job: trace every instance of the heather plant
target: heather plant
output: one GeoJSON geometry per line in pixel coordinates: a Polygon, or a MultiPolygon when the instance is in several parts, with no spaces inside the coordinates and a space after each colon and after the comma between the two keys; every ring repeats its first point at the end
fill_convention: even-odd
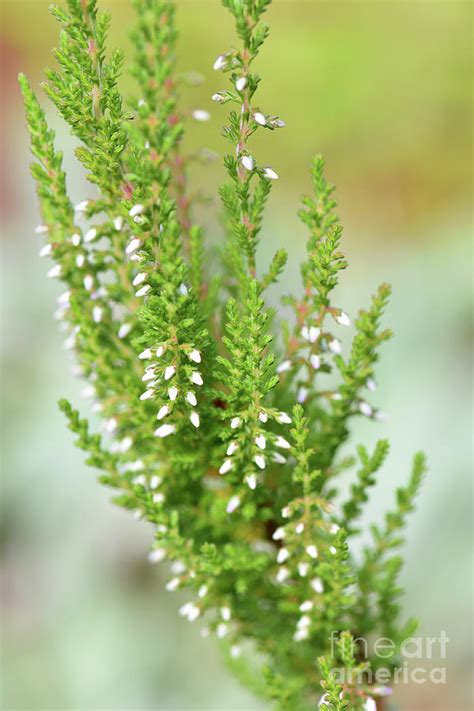
{"type": "MultiPolygon", "coordinates": [[[[383,664],[395,667],[402,640],[413,631],[415,622],[400,622],[399,554],[405,518],[411,509],[425,469],[423,454],[416,454],[408,485],[397,490],[395,504],[382,527],[371,527],[372,540],[358,556],[353,542],[360,532],[363,509],[390,447],[381,439],[372,452],[359,445],[353,458],[340,455],[355,417],[382,419],[379,409],[367,401],[376,387],[374,372],[381,345],[392,335],[381,323],[391,288],[383,283],[366,309],[358,312],[351,347],[344,355],[338,329],[351,328],[350,318],[334,300],[334,291],[347,262],[340,248],[342,234],[332,185],[326,180],[323,159],[316,155],[311,168],[313,194],[303,198],[299,215],[309,231],[300,294],[283,298],[293,316],[286,320],[267,305],[266,291],[283,273],[288,254],[277,250],[266,273],[258,265],[258,244],[265,208],[278,168],[261,162],[251,146],[256,131],[280,131],[285,122],[257,103],[260,79],[253,66],[269,29],[261,19],[271,0],[222,0],[235,20],[239,46],[218,56],[213,67],[222,79],[211,100],[230,109],[223,132],[230,145],[224,162],[228,177],[220,189],[225,236],[218,266],[210,258],[203,230],[193,222],[182,143],[185,118],[180,108],[175,60],[175,11],[171,0],[134,0],[136,22],[132,35],[133,56],[127,65],[136,83],[136,98],[123,99],[118,85],[124,59],[122,51],[105,52],[109,13],[99,11],[95,0],[68,0],[65,8],[53,5],[51,11],[61,26],[56,68],[47,70],[43,89],[80,144],[75,153],[91,184],[89,195],[74,206],[68,193],[62,160],[42,108],[24,76],[19,76],[35,162],[32,167],[44,219],[36,231],[46,240],[40,254],[54,260],[47,276],[59,279],[66,289],[58,298],[57,318],[76,359],[74,367],[103,424],[100,435],[65,399],[59,403],[89,464],[100,472],[98,481],[114,489],[114,502],[155,527],[150,562],[166,561],[171,573],[165,589],[188,594],[178,613],[220,641],[229,664],[246,685],[284,709],[373,709],[390,689],[361,680],[361,673],[378,661],[367,657],[356,640],[380,634],[393,640],[393,655],[383,664]],[[340,475],[355,466],[354,482],[347,496],[340,493],[340,475]]],[[[208,112],[198,109],[193,118],[205,121],[208,112]]]]}

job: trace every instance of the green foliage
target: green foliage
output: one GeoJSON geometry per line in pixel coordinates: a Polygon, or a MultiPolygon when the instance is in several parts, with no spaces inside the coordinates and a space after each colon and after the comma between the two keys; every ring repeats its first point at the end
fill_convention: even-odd
{"type": "Polygon", "coordinates": [[[378,419],[380,412],[366,401],[365,389],[374,390],[374,371],[381,345],[391,334],[380,325],[391,289],[383,284],[355,321],[355,335],[346,358],[336,329],[352,325],[346,313],[333,301],[340,274],[348,265],[340,249],[342,230],[335,212],[334,188],[325,180],[323,159],[316,156],[311,170],[315,196],[304,198],[300,216],[309,232],[300,296],[286,296],[295,318],[285,323],[266,303],[266,289],[282,276],[288,254],[277,250],[265,275],[260,273],[257,256],[264,211],[277,172],[254,157],[249,141],[256,131],[283,128],[284,121],[261,109],[254,98],[261,78],[250,70],[269,31],[260,19],[271,0],[224,0],[233,16],[242,47],[218,56],[214,68],[229,76],[230,88],[213,94],[216,103],[232,105],[223,133],[232,146],[224,161],[229,180],[220,188],[226,236],[220,273],[207,277],[208,253],[204,231],[193,222],[181,144],[184,126],[176,87],[174,6],[170,0],[134,0],[137,18],[132,34],[133,57],[129,66],[140,98],[123,99],[118,84],[123,62],[122,52],[106,52],[109,15],[98,10],[96,1],[69,0],[65,8],[53,6],[51,11],[61,26],[56,68],[48,70],[44,91],[80,142],[75,155],[87,170],[92,192],[74,208],[68,193],[61,158],[39,102],[23,75],[20,81],[35,162],[32,167],[44,221],[36,231],[47,239],[42,253],[55,261],[48,274],[65,284],[56,315],[66,331],[66,347],[76,353],[78,371],[103,423],[101,436],[64,400],[59,403],[90,465],[99,470],[99,480],[115,490],[114,501],[155,526],[150,561],[170,560],[173,571],[167,590],[186,589],[190,596],[179,612],[189,620],[203,619],[203,631],[221,638],[230,665],[244,682],[285,709],[315,708],[323,681],[322,705],[332,709],[358,709],[368,690],[354,696],[354,674],[368,663],[353,651],[352,636],[380,633],[400,643],[414,623],[400,624],[399,556],[394,554],[425,469],[423,456],[417,455],[408,487],[397,490],[397,508],[386,516],[384,527],[372,527],[373,541],[359,562],[353,555],[353,537],[360,531],[362,508],[388,453],[388,443],[381,439],[370,456],[363,446],[357,448],[360,465],[347,500],[337,507],[338,479],[354,460],[339,457],[355,416],[378,419]],[[338,637],[338,658],[349,678],[341,686],[333,674],[329,654],[333,633],[338,637]]]}

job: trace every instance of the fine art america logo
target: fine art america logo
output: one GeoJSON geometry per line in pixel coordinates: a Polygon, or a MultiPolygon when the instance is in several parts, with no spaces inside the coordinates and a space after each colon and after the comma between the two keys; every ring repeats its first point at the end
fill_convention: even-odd
{"type": "MultiPolygon", "coordinates": [[[[408,637],[399,646],[391,639],[387,637],[381,637],[369,642],[363,638],[354,638],[354,650],[359,658],[376,660],[374,669],[368,668],[356,673],[360,678],[354,679],[354,670],[352,674],[352,683],[385,685],[390,684],[446,684],[446,667],[442,665],[436,665],[432,662],[446,659],[449,640],[445,630],[442,630],[437,637],[408,637]],[[394,656],[398,662],[393,668],[394,656]]],[[[343,684],[347,681],[344,668],[334,667],[332,672],[337,683],[343,684]]],[[[337,643],[340,633],[333,631],[330,636],[331,650],[331,657],[337,658],[337,643]]]]}

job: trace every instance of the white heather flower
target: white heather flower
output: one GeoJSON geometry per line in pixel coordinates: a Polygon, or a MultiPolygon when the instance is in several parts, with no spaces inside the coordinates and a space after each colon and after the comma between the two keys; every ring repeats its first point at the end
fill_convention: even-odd
{"type": "Polygon", "coordinates": [[[253,116],[255,122],[261,126],[265,126],[267,122],[265,115],[260,112],[256,112],[253,116]]]}
{"type": "Polygon", "coordinates": [[[339,340],[338,339],[334,339],[329,342],[329,349],[334,353],[338,355],[341,354],[342,350],[341,344],[339,340]]]}
{"type": "Polygon", "coordinates": [[[204,584],[202,585],[201,585],[198,591],[198,597],[202,599],[203,598],[205,597],[208,591],[208,586],[204,584]]]}
{"type": "Polygon", "coordinates": [[[281,566],[278,571],[276,577],[277,582],[282,583],[290,576],[290,571],[285,566],[281,566]]]}
{"type": "Polygon", "coordinates": [[[143,376],[142,377],[142,381],[144,382],[148,382],[155,379],[155,375],[153,367],[154,366],[148,366],[143,376]]]}
{"type": "Polygon", "coordinates": [[[189,292],[188,293],[188,288],[185,283],[181,283],[178,290],[179,290],[179,293],[184,296],[187,296],[189,292]]]}
{"type": "Polygon", "coordinates": [[[194,362],[196,363],[200,363],[201,361],[201,356],[200,352],[196,349],[193,349],[188,355],[189,359],[194,362]]]}
{"type": "Polygon", "coordinates": [[[128,244],[125,249],[125,254],[129,255],[133,254],[141,245],[141,240],[135,237],[128,243],[128,244]]]}
{"type": "Polygon", "coordinates": [[[225,606],[220,609],[222,619],[227,622],[230,621],[231,617],[231,611],[229,607],[225,606]]]}
{"type": "Polygon", "coordinates": [[[233,441],[229,443],[229,444],[226,451],[227,456],[231,456],[234,454],[238,447],[237,443],[234,441],[233,441]]]}
{"type": "Polygon", "coordinates": [[[278,174],[270,167],[268,166],[264,168],[263,173],[264,177],[271,180],[276,180],[279,178],[278,174]]]}
{"type": "Polygon", "coordinates": [[[90,228],[86,233],[84,237],[84,241],[85,243],[89,243],[93,241],[97,236],[97,229],[93,228],[90,228]]]}
{"type": "Polygon", "coordinates": [[[247,78],[245,77],[240,77],[235,81],[235,86],[236,90],[240,92],[244,90],[247,84],[247,78]]]}
{"type": "Polygon", "coordinates": [[[135,296],[137,297],[141,297],[146,295],[151,289],[151,286],[147,284],[145,285],[135,292],[135,296]]]}
{"type": "Polygon", "coordinates": [[[324,705],[329,705],[329,695],[330,694],[326,693],[321,696],[321,697],[318,704],[318,707],[322,707],[324,705]]]}
{"type": "Polygon", "coordinates": [[[133,287],[134,286],[138,286],[146,280],[147,276],[148,275],[144,272],[139,272],[134,278],[132,282],[133,287]]]}
{"type": "Polygon", "coordinates": [[[111,434],[117,429],[118,423],[116,418],[112,417],[107,420],[104,424],[104,430],[109,434],[111,434]]]}
{"type": "Polygon", "coordinates": [[[230,424],[231,429],[235,429],[239,428],[242,422],[240,417],[233,417],[230,424]]]}
{"type": "Polygon", "coordinates": [[[377,705],[375,701],[372,697],[368,697],[365,702],[363,707],[363,711],[377,711],[377,705]]]}
{"type": "Polygon", "coordinates": [[[278,452],[273,452],[272,455],[272,460],[277,463],[284,464],[287,462],[286,458],[278,452]]]}
{"type": "Polygon", "coordinates": [[[132,218],[142,214],[143,213],[145,209],[144,205],[140,204],[136,204],[129,210],[129,214],[132,218]]]}
{"type": "Polygon", "coordinates": [[[76,247],[80,245],[81,241],[81,235],[77,233],[74,233],[71,237],[71,239],[72,245],[76,247]]]}
{"type": "Polygon", "coordinates": [[[161,548],[156,548],[150,552],[148,556],[148,560],[152,563],[158,563],[162,561],[166,558],[166,550],[161,548]]]}
{"type": "Polygon", "coordinates": [[[286,125],[285,121],[281,119],[276,118],[271,120],[271,125],[274,127],[278,128],[285,127],[286,125]]]}
{"type": "Polygon", "coordinates": [[[309,570],[309,564],[305,562],[300,562],[298,565],[298,572],[301,577],[306,577],[307,574],[309,570]]]}
{"type": "Polygon", "coordinates": [[[52,247],[51,243],[47,243],[47,244],[43,246],[39,253],[39,256],[42,257],[48,256],[50,255],[52,251],[52,247]]]}
{"type": "Polygon", "coordinates": [[[203,380],[201,375],[198,371],[194,371],[191,375],[191,381],[195,384],[200,386],[203,385],[203,380]]]}
{"type": "Polygon", "coordinates": [[[306,547],[306,551],[309,556],[315,560],[318,556],[318,550],[316,546],[312,544],[306,547]]]}
{"type": "Polygon", "coordinates": [[[196,411],[192,411],[189,418],[194,427],[199,428],[200,424],[200,419],[199,415],[196,411]]]}
{"type": "Polygon", "coordinates": [[[96,306],[93,307],[93,319],[95,323],[99,323],[102,319],[103,315],[103,311],[102,307],[96,305],[96,306]]]}
{"type": "Polygon", "coordinates": [[[232,496],[230,500],[228,502],[226,508],[226,512],[228,513],[232,513],[239,507],[240,503],[240,497],[238,496],[232,496]]]}
{"type": "Polygon", "coordinates": [[[225,101],[225,96],[224,92],[217,92],[213,94],[212,93],[211,100],[218,103],[225,101]]]}
{"type": "Polygon", "coordinates": [[[371,417],[373,413],[372,406],[371,408],[370,404],[362,400],[359,404],[359,409],[362,414],[368,417],[371,417]]]}
{"type": "Polygon", "coordinates": [[[276,421],[280,424],[291,424],[292,420],[292,419],[287,413],[280,411],[276,417],[276,421]]]}
{"type": "Polygon", "coordinates": [[[140,400],[143,401],[148,400],[154,397],[155,392],[154,389],[150,388],[148,389],[140,395],[140,400]]]}
{"type": "Polygon", "coordinates": [[[118,338],[121,339],[125,338],[128,335],[132,328],[132,325],[129,323],[125,323],[120,326],[118,333],[118,338]]]}
{"type": "Polygon", "coordinates": [[[138,356],[138,358],[142,360],[149,359],[152,357],[152,352],[150,348],[147,348],[141,352],[138,356]]]}
{"type": "Polygon", "coordinates": [[[281,511],[281,516],[284,518],[289,518],[290,516],[290,508],[287,506],[285,506],[281,511]]]}
{"type": "Polygon", "coordinates": [[[48,226],[44,225],[39,225],[34,229],[35,233],[39,235],[41,234],[45,234],[47,233],[49,229],[48,226]]]}
{"type": "Polygon", "coordinates": [[[84,213],[86,210],[89,204],[89,200],[84,200],[76,205],[74,209],[76,213],[84,213]]]}
{"type": "Polygon", "coordinates": [[[197,399],[194,393],[195,392],[189,391],[186,394],[186,399],[188,403],[192,406],[196,406],[197,404],[197,399]]]}
{"type": "Polygon", "coordinates": [[[307,398],[308,394],[308,389],[303,386],[302,386],[298,389],[297,396],[297,402],[301,404],[305,402],[307,398]]]}
{"type": "Polygon", "coordinates": [[[338,392],[335,392],[330,395],[331,400],[339,401],[342,400],[342,394],[338,392]]]}
{"type": "Polygon", "coordinates": [[[81,396],[85,398],[94,398],[96,394],[96,392],[95,387],[91,384],[90,384],[83,388],[81,392],[81,396]]]}
{"type": "Polygon", "coordinates": [[[258,481],[257,477],[255,473],[251,473],[253,474],[248,475],[245,480],[248,486],[251,490],[255,490],[257,486],[258,482],[258,481]]]}
{"type": "Polygon", "coordinates": [[[178,395],[178,389],[174,386],[173,386],[168,389],[168,396],[171,401],[175,401],[178,395]]]}
{"type": "Polygon", "coordinates": [[[376,384],[373,378],[369,377],[366,381],[366,386],[370,391],[374,392],[376,389],[376,384]]]}
{"type": "Polygon", "coordinates": [[[70,302],[71,291],[69,290],[64,291],[66,292],[61,293],[57,299],[57,303],[62,306],[68,306],[70,302]]]}
{"type": "Polygon", "coordinates": [[[301,534],[304,530],[304,523],[300,523],[295,526],[295,530],[296,534],[301,534]]]}
{"type": "Polygon", "coordinates": [[[222,475],[226,474],[228,472],[232,469],[233,465],[232,461],[230,459],[226,459],[223,463],[219,469],[219,473],[222,475]]]}
{"type": "Polygon", "coordinates": [[[153,490],[157,489],[160,484],[162,483],[162,479],[161,477],[157,475],[153,475],[150,480],[150,488],[153,490]]]}
{"type": "Polygon", "coordinates": [[[343,311],[339,312],[341,313],[334,319],[341,325],[346,326],[350,326],[351,322],[349,317],[347,313],[343,311]]]}
{"type": "Polygon", "coordinates": [[[82,268],[84,266],[85,262],[85,255],[83,254],[78,254],[76,257],[75,261],[76,265],[78,268],[82,268]]]}
{"type": "Polygon", "coordinates": [[[168,415],[170,411],[170,407],[167,405],[163,405],[159,410],[156,417],[157,421],[162,419],[168,415]]]}
{"type": "Polygon", "coordinates": [[[50,278],[54,278],[59,277],[62,271],[62,267],[60,264],[56,264],[52,267],[51,267],[47,273],[47,277],[50,278]]]}
{"type": "Polygon", "coordinates": [[[309,327],[305,325],[305,326],[302,327],[301,331],[301,335],[304,339],[309,341],[310,340],[309,331],[309,327]]]}
{"type": "Polygon", "coordinates": [[[175,575],[179,575],[185,572],[186,568],[185,564],[181,561],[178,560],[173,562],[171,566],[171,572],[175,575]]]}
{"type": "Polygon", "coordinates": [[[334,524],[331,524],[329,529],[330,531],[333,535],[337,533],[340,529],[340,528],[337,524],[333,523],[334,524]]]}
{"type": "Polygon", "coordinates": [[[119,217],[114,218],[113,223],[116,230],[119,231],[122,229],[123,225],[124,222],[123,217],[119,216],[119,217]]]}
{"type": "Polygon", "coordinates": [[[324,588],[322,580],[320,578],[316,577],[317,578],[312,579],[310,584],[313,589],[316,593],[321,594],[324,592],[324,588]]]}
{"type": "Polygon", "coordinates": [[[321,361],[319,356],[313,353],[310,357],[310,362],[313,368],[315,369],[319,369],[321,365],[321,361]]]}
{"type": "Polygon", "coordinates": [[[254,457],[254,461],[261,470],[265,469],[266,465],[266,461],[264,456],[262,455],[257,455],[254,457]]]}
{"type": "Polygon", "coordinates": [[[159,358],[162,356],[165,350],[164,346],[160,345],[156,350],[156,357],[159,358]]]}
{"type": "Polygon", "coordinates": [[[278,527],[274,532],[272,536],[273,541],[274,540],[282,540],[285,536],[286,533],[284,527],[278,527]]]}
{"type": "Polygon", "coordinates": [[[262,411],[261,411],[258,416],[259,420],[263,423],[266,423],[268,420],[268,416],[266,412],[262,411]]]}
{"type": "Polygon", "coordinates": [[[307,612],[312,610],[313,606],[313,602],[309,600],[306,601],[305,601],[299,606],[299,610],[302,612],[307,612]]]}
{"type": "Polygon", "coordinates": [[[303,627],[296,630],[293,636],[294,641],[301,641],[307,639],[309,636],[309,631],[307,627],[303,627]]]}
{"type": "Polygon", "coordinates": [[[288,359],[283,361],[277,366],[276,371],[278,373],[282,373],[287,371],[291,369],[292,365],[291,360],[288,360],[288,359]]]}
{"type": "Polygon", "coordinates": [[[201,109],[197,109],[192,112],[192,116],[196,121],[201,122],[205,122],[209,120],[210,118],[210,114],[208,111],[201,109]]]}
{"type": "Polygon", "coordinates": [[[308,615],[304,615],[298,620],[297,624],[297,628],[301,629],[302,628],[308,627],[311,623],[311,619],[308,615]]]}
{"type": "Polygon", "coordinates": [[[312,325],[309,329],[308,335],[308,339],[311,343],[315,343],[316,341],[319,337],[321,332],[320,328],[313,326],[312,325]]]}
{"type": "Polygon", "coordinates": [[[169,380],[175,375],[176,371],[176,367],[174,365],[171,365],[167,366],[164,372],[164,379],[165,381],[169,380]]]}
{"type": "Polygon", "coordinates": [[[232,658],[239,658],[241,655],[241,647],[238,645],[232,645],[230,648],[230,654],[232,658]]]}
{"type": "Polygon", "coordinates": [[[172,591],[176,590],[179,586],[180,582],[179,578],[175,577],[170,580],[165,586],[167,591],[172,591]]]}
{"type": "Polygon", "coordinates": [[[213,68],[214,70],[218,71],[223,69],[227,66],[228,60],[228,53],[226,53],[218,56],[214,63],[213,68]]]}
{"type": "Polygon", "coordinates": [[[252,157],[248,155],[246,155],[242,157],[241,162],[243,166],[246,170],[251,171],[254,169],[254,161],[252,157]]]}
{"type": "Polygon", "coordinates": [[[228,626],[224,623],[219,623],[216,629],[216,634],[219,639],[220,639],[224,638],[227,634],[228,630],[228,626]]]}
{"type": "Polygon", "coordinates": [[[264,435],[260,434],[254,440],[257,447],[263,450],[266,446],[266,439],[264,435]]]}
{"type": "Polygon", "coordinates": [[[276,436],[278,437],[275,440],[275,446],[285,449],[290,449],[291,447],[290,443],[284,438],[280,436],[276,436]]]}
{"type": "Polygon", "coordinates": [[[290,555],[289,551],[285,548],[281,548],[278,552],[277,557],[276,559],[278,564],[282,564],[288,559],[290,555]]]}
{"type": "Polygon", "coordinates": [[[155,430],[154,435],[160,438],[164,438],[176,432],[176,426],[171,424],[163,424],[155,430]]]}

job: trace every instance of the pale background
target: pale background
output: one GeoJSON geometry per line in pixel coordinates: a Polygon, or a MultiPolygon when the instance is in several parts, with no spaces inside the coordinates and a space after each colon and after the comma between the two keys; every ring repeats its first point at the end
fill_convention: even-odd
{"type": "MultiPolygon", "coordinates": [[[[387,425],[358,424],[357,435],[369,443],[388,435],[393,449],[367,513],[367,520],[379,520],[392,499],[392,489],[407,478],[412,451],[422,447],[428,454],[430,469],[416,513],[410,520],[403,581],[407,590],[405,610],[422,618],[421,635],[437,636],[442,628],[449,634],[447,686],[413,685],[398,688],[394,708],[410,711],[466,711],[470,708],[471,520],[470,293],[472,163],[471,158],[472,2],[447,1],[335,0],[276,0],[267,15],[273,31],[257,65],[263,79],[259,100],[263,109],[287,120],[288,127],[259,139],[254,152],[278,171],[261,247],[261,263],[280,245],[290,250],[290,261],[280,292],[296,288],[305,235],[295,216],[299,193],[309,188],[307,169],[314,151],[326,155],[329,178],[337,184],[345,232],[344,247],[352,263],[339,292],[340,303],[353,316],[381,280],[390,281],[395,289],[387,318],[397,337],[385,347],[375,402],[391,415],[387,425]]],[[[95,482],[94,472],[86,469],[55,403],[60,396],[68,396],[86,412],[52,315],[59,285],[44,278],[48,265],[37,257],[41,241],[32,232],[38,221],[37,202],[28,172],[29,153],[16,80],[18,70],[26,71],[36,88],[58,33],[44,0],[12,0],[2,3],[3,111],[2,350],[2,587],[2,708],[9,711],[91,710],[240,711],[267,708],[238,687],[221,662],[213,642],[200,640],[198,629],[177,617],[178,597],[162,592],[167,571],[146,564],[151,529],[109,504],[109,493],[95,482]]],[[[212,71],[213,59],[235,39],[230,19],[217,0],[179,2],[180,68],[202,72],[207,81],[197,89],[182,90],[184,106],[210,108],[213,121],[189,127],[187,147],[205,145],[222,153],[226,147],[218,133],[227,109],[210,104],[209,94],[225,86],[223,76],[212,71]]],[[[73,144],[60,120],[52,117],[60,146],[65,149],[71,194],[76,202],[90,194],[71,155],[73,144]]],[[[124,44],[131,19],[129,3],[103,2],[114,10],[111,45],[124,44]]],[[[193,187],[214,198],[223,173],[220,164],[193,172],[193,187]]],[[[221,238],[210,208],[199,210],[214,243],[221,238]]]]}

